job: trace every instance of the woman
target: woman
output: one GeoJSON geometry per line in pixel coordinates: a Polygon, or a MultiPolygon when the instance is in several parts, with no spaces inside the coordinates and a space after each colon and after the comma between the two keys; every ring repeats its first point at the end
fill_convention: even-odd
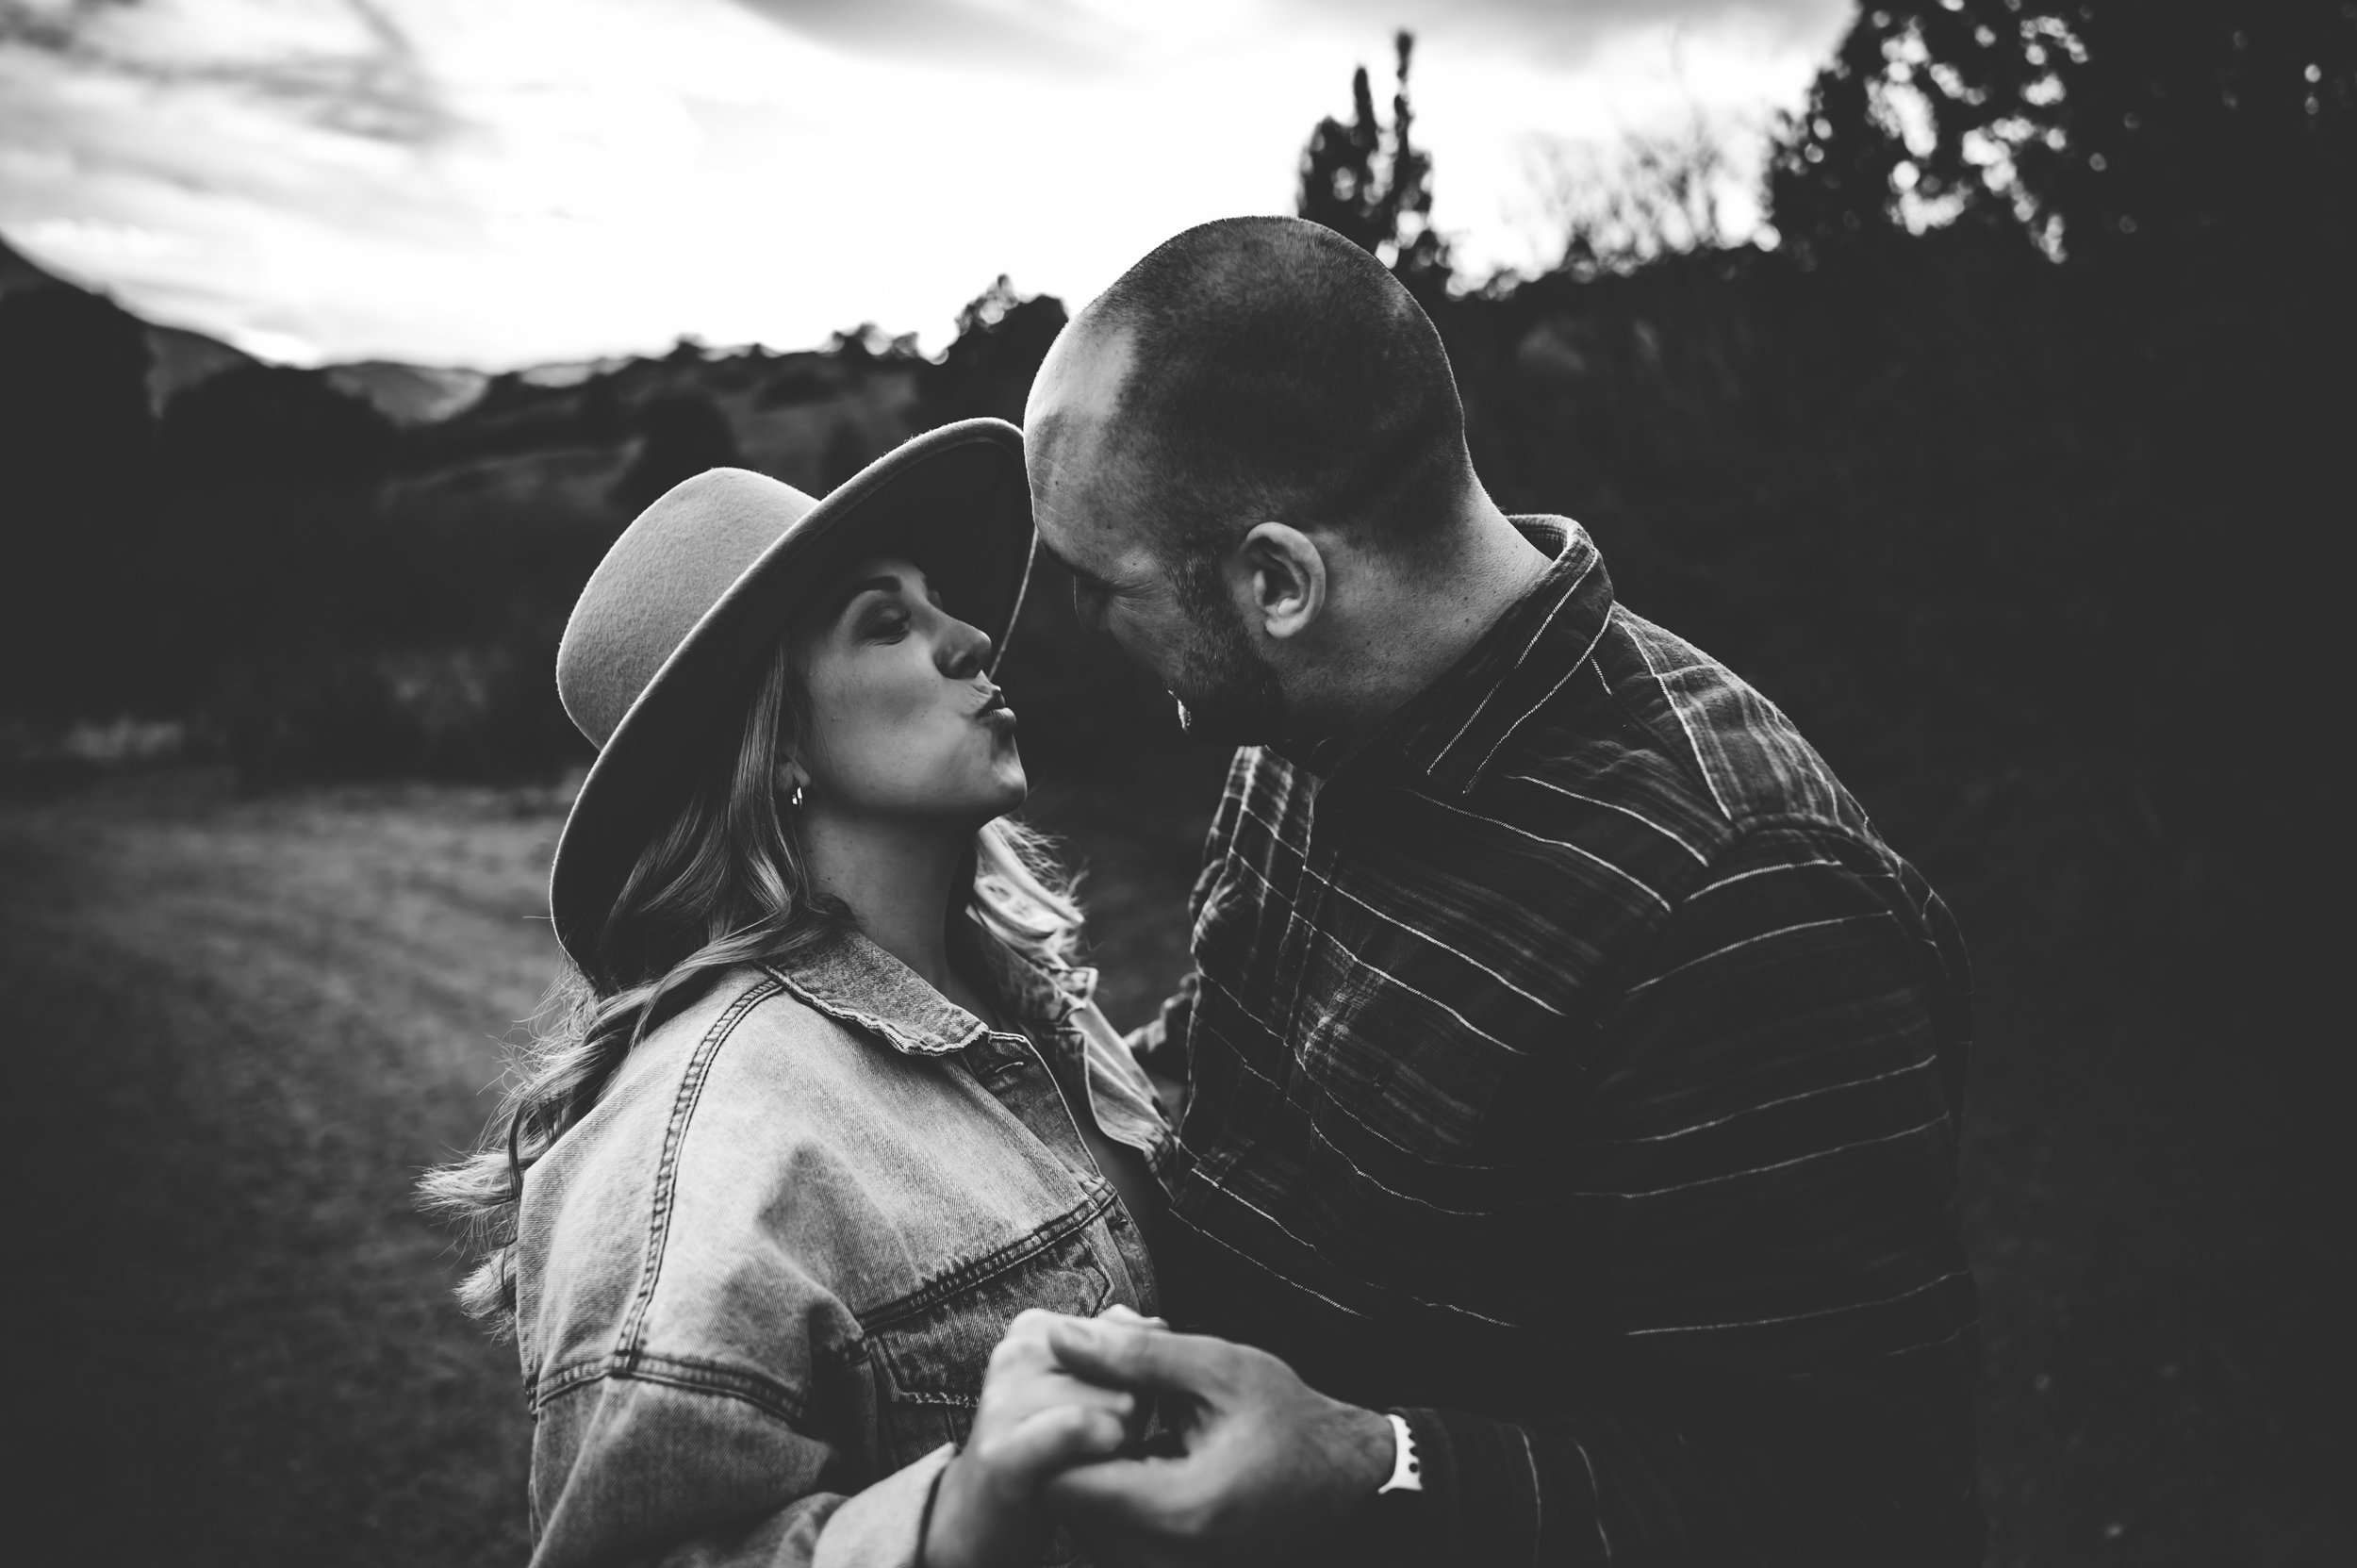
{"type": "Polygon", "coordinates": [[[428,1178],[429,1197],[473,1224],[486,1255],[461,1293],[470,1310],[516,1331],[535,1427],[531,1498],[536,1565],[598,1561],[1029,1563],[1071,1556],[1036,1516],[1037,1488],[1060,1468],[1117,1451],[1137,1426],[1130,1397],[1063,1377],[1020,1312],[1156,1312],[1147,1242],[1168,1136],[1147,1081],[1088,999],[1094,974],[1067,963],[1080,916],[1033,838],[1004,816],[1025,799],[1014,714],[987,674],[1020,602],[1031,543],[1019,435],[1000,421],[970,421],[913,440],[818,503],[759,474],[716,469],[662,496],[620,536],[580,596],[558,655],[559,694],[600,752],[567,822],[552,877],[552,917],[574,970],[570,1006],[527,1050],[486,1150],[428,1178]]]}

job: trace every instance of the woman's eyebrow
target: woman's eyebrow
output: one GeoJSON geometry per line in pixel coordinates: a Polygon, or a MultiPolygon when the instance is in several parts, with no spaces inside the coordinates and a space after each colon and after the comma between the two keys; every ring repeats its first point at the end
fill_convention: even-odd
{"type": "Polygon", "coordinates": [[[830,620],[840,615],[851,602],[864,593],[877,591],[897,595],[901,592],[902,586],[898,576],[887,573],[866,578],[847,586],[833,597],[828,615],[830,620]]]}

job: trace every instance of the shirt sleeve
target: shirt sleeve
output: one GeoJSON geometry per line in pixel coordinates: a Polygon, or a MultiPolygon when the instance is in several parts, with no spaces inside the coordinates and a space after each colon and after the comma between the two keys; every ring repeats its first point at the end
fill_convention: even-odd
{"type": "Polygon", "coordinates": [[[1599,1217],[1580,1233],[1611,1236],[1605,1257],[1564,1255],[1564,1271],[1603,1271],[1615,1362],[1574,1407],[1511,1422],[1448,1411],[1405,1411],[1426,1454],[1428,1526],[1447,1545],[1433,1557],[1460,1563],[1773,1560],[1979,1562],[1984,1528],[1974,1494],[1972,1404],[1978,1314],[1954,1213],[1969,985],[1953,920],[1914,871],[1837,829],[1774,825],[1741,834],[1672,915],[1605,1029],[1586,1104],[1562,1140],[1563,1203],[1599,1217]]]}
{"type": "Polygon", "coordinates": [[[947,1445],[849,1496],[825,1487],[834,1450],[750,1402],[672,1380],[609,1375],[569,1390],[542,1405],[535,1428],[532,1486],[536,1532],[532,1568],[625,1561],[691,1568],[915,1568],[927,1498],[952,1453],[947,1445]]]}

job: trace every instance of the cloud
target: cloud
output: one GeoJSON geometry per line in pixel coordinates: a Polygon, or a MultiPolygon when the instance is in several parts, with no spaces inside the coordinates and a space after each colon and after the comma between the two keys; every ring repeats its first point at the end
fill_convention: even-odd
{"type": "Polygon", "coordinates": [[[0,0],[0,45],[49,56],[62,69],[166,88],[212,88],[235,92],[290,119],[336,133],[402,144],[430,144],[465,129],[422,65],[412,39],[374,0],[331,0],[298,10],[250,3],[194,6],[168,0],[75,0],[63,6],[28,0],[0,0]]]}
{"type": "Polygon", "coordinates": [[[1133,30],[1106,14],[1071,0],[736,0],[746,8],[799,35],[849,53],[948,64],[974,64],[1052,73],[1109,67],[1120,61],[1137,42],[1133,30]]]}
{"type": "Polygon", "coordinates": [[[1854,0],[1393,0],[1376,11],[1360,0],[1277,0],[1287,13],[1361,26],[1379,17],[1387,28],[1407,28],[1424,41],[1445,39],[1461,45],[1509,49],[1525,58],[1559,65],[1578,65],[1629,33],[1672,28],[1747,27],[1765,48],[1821,39],[1855,9],[1854,0]]]}
{"type": "Polygon", "coordinates": [[[1320,115],[1346,110],[1352,63],[1387,73],[1393,23],[1422,28],[1415,87],[1420,130],[1440,163],[1435,214],[1472,275],[1559,247],[1559,235],[1519,240],[1530,138],[1605,140],[1689,113],[1794,102],[1847,14],[1839,0],[1592,0],[1568,24],[1569,6],[1402,0],[1383,8],[1303,0],[0,0],[0,225],[41,258],[121,292],[128,305],[271,354],[514,365],[665,345],[684,331],[719,342],[806,343],[865,318],[943,343],[952,309],[999,272],[1078,302],[1172,232],[1222,214],[1290,209],[1302,142],[1320,115]]]}
{"type": "Polygon", "coordinates": [[[1177,6],[1136,5],[1120,0],[736,0],[737,4],[798,34],[854,54],[1054,74],[1128,66],[1176,31],[1236,28],[1261,32],[1323,33],[1381,38],[1403,26],[1424,40],[1561,65],[1577,65],[1630,32],[1745,25],[1768,47],[1821,39],[1854,9],[1854,0],[1388,0],[1379,8],[1361,0],[1198,0],[1177,6]]]}

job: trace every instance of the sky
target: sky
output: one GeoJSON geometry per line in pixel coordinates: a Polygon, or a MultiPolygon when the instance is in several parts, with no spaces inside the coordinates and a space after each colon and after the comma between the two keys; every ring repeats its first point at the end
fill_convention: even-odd
{"type": "MultiPolygon", "coordinates": [[[[1418,137],[1435,158],[1433,218],[1473,276],[1553,258],[1532,173],[1541,142],[1599,143],[1705,115],[1750,172],[1772,111],[1797,105],[1848,21],[1846,0],[0,0],[0,235],[29,256],[158,321],[201,329],[265,357],[302,365],[377,357],[497,369],[667,348],[680,337],[797,348],[869,320],[938,351],[960,306],[1004,272],[1022,293],[1054,292],[1077,307],[1162,239],[1213,216],[1293,210],[1302,145],[1320,116],[1348,114],[1350,70],[1364,63],[1388,105],[1393,27],[1417,33],[1411,90],[1418,137]]],[[[1757,219],[1743,190],[1730,189],[1722,216],[1739,232],[1757,219]]]]}

